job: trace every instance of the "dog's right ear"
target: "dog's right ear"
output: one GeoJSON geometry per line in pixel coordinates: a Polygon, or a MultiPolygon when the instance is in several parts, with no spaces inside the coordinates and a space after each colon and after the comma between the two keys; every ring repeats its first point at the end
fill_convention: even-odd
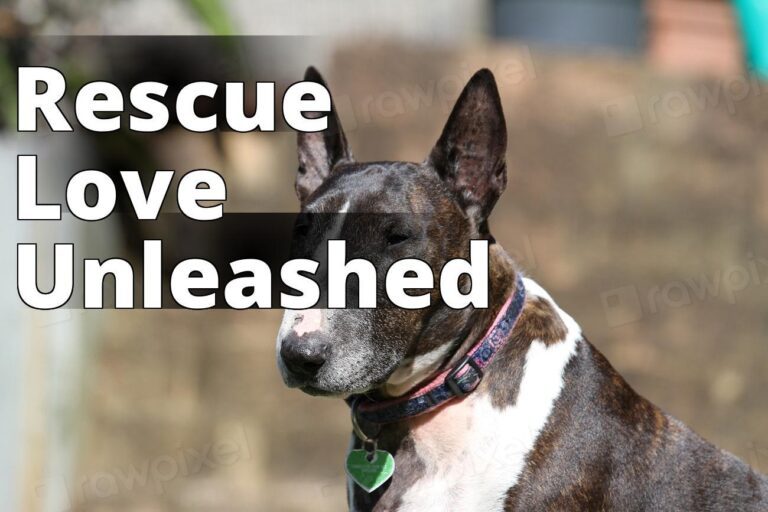
{"type": "MultiPolygon", "coordinates": [[[[327,113],[328,119],[328,127],[325,131],[308,133],[299,132],[297,140],[298,146],[298,160],[299,164],[295,186],[297,196],[302,204],[323,182],[330,174],[337,164],[352,162],[353,157],[350,151],[335,108],[332,103],[331,112],[327,113]]],[[[304,80],[321,84],[327,89],[327,85],[320,74],[314,67],[310,66],[306,71],[304,80]]],[[[316,112],[304,113],[308,117],[319,117],[322,113],[316,112]]]]}
{"type": "Polygon", "coordinates": [[[464,210],[477,221],[478,225],[483,226],[506,185],[507,179],[505,156],[507,141],[506,126],[500,98],[494,77],[490,70],[482,69],[471,78],[458,99],[451,113],[440,138],[427,160],[453,192],[464,210]]]}

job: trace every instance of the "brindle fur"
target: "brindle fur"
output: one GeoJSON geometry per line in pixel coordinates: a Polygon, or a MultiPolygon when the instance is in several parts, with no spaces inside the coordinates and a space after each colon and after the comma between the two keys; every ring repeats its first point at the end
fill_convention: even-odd
{"type": "MultiPolygon", "coordinates": [[[[439,369],[451,368],[483,333],[514,288],[516,270],[511,258],[491,237],[486,219],[506,184],[506,132],[498,94],[491,72],[484,70],[474,76],[461,95],[435,148],[423,164],[400,162],[354,163],[335,112],[326,134],[300,134],[299,143],[300,168],[296,188],[304,209],[321,205],[329,212],[353,196],[371,212],[420,212],[419,233],[410,250],[437,270],[446,259],[463,256],[469,239],[489,239],[490,307],[485,309],[452,310],[441,303],[435,291],[435,306],[419,311],[379,310],[364,317],[349,312],[350,326],[367,328],[380,348],[362,379],[339,390],[311,380],[298,385],[311,393],[381,393],[380,388],[402,359],[427,353],[447,342],[452,347],[439,369]]],[[[564,385],[515,485],[505,492],[504,511],[768,511],[768,480],[728,453],[719,450],[637,394],[586,339],[581,339],[563,374],[564,385]]],[[[550,301],[530,296],[508,342],[490,364],[474,396],[489,396],[494,407],[502,411],[516,403],[525,368],[525,357],[534,340],[553,347],[567,336],[566,326],[550,301]]],[[[350,499],[356,511],[398,511],[404,495],[426,477],[426,464],[418,456],[414,431],[447,410],[443,408],[418,417],[381,427],[379,447],[394,454],[397,468],[392,480],[370,495],[355,486],[350,499]]],[[[357,256],[368,257],[383,266],[387,263],[377,227],[349,227],[348,240],[357,239],[357,256]]],[[[338,338],[329,350],[353,350],[346,339],[338,338]]],[[[323,83],[317,72],[310,68],[306,78],[323,83]]],[[[377,431],[376,425],[362,425],[369,432],[377,431]]]]}

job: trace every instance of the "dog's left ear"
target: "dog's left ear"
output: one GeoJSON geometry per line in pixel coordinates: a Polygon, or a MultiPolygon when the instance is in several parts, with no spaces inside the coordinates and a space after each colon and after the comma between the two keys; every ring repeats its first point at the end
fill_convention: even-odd
{"type": "Polygon", "coordinates": [[[507,181],[505,157],[507,138],[505,122],[498,90],[492,72],[483,68],[473,76],[463,90],[449,117],[441,136],[427,160],[456,195],[458,201],[468,214],[475,218],[479,225],[483,225],[504,189],[507,181]]]}
{"type": "MultiPolygon", "coordinates": [[[[297,196],[303,205],[308,197],[329,176],[335,165],[340,163],[353,161],[353,157],[349,148],[335,108],[332,104],[331,111],[327,113],[328,119],[328,127],[325,131],[308,133],[299,132],[297,137],[299,165],[295,185],[297,196]]],[[[318,83],[328,88],[320,73],[313,67],[309,67],[306,71],[304,80],[318,83]]],[[[310,116],[319,117],[320,113],[306,113],[310,116]]]]}

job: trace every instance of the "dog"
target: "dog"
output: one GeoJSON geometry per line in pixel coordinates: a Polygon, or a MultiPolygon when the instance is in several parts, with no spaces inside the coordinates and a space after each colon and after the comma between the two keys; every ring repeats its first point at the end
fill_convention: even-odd
{"type": "MultiPolygon", "coordinates": [[[[330,238],[354,240],[354,253],[385,269],[397,258],[418,258],[438,270],[450,258],[466,257],[469,240],[488,240],[489,307],[454,310],[434,298],[429,308],[321,309],[286,311],[277,338],[278,365],[285,383],[310,394],[342,397],[350,401],[355,431],[350,450],[365,448],[368,454],[392,454],[395,468],[391,478],[370,493],[350,480],[348,491],[349,510],[417,512],[430,511],[768,511],[768,479],[732,455],[717,448],[636,393],[583,334],[578,324],[534,281],[524,276],[490,232],[488,217],[506,185],[506,124],[498,91],[492,72],[483,68],[471,78],[458,99],[434,148],[423,163],[395,162],[356,163],[336,114],[332,108],[326,132],[299,133],[296,189],[303,215],[346,213],[405,213],[382,224],[376,215],[318,221],[303,219],[299,232],[303,254],[311,254],[330,238]]],[[[326,85],[317,71],[310,67],[304,79],[326,85]]]]}

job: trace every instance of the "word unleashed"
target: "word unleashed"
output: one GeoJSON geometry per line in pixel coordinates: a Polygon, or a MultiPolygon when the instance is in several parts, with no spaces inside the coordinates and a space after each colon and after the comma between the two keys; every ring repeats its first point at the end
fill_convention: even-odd
{"type": "MultiPolygon", "coordinates": [[[[350,307],[377,308],[377,270],[371,261],[357,258],[347,261],[345,240],[327,240],[328,256],[322,267],[318,261],[300,258],[288,260],[279,270],[281,282],[294,293],[281,293],[279,308],[304,309],[316,307],[321,299],[320,284],[313,278],[322,275],[327,277],[327,307],[332,309],[350,307]],[[347,280],[354,273],[358,281],[358,304],[348,306],[346,302],[347,280]]],[[[38,290],[38,259],[37,243],[18,244],[18,293],[23,302],[34,309],[55,309],[68,304],[74,291],[74,244],[54,244],[54,283],[49,293],[38,290]]],[[[451,308],[460,309],[471,305],[477,308],[488,308],[488,242],[484,240],[470,241],[470,258],[449,260],[440,271],[439,284],[441,300],[451,308]],[[471,289],[465,293],[460,284],[465,274],[471,279],[471,289]]],[[[206,259],[193,258],[180,261],[170,272],[170,294],[179,306],[189,309],[205,309],[221,306],[215,302],[221,285],[216,267],[206,259]]],[[[104,309],[104,280],[109,275],[113,276],[115,285],[114,307],[119,309],[134,308],[134,288],[137,283],[131,262],[118,258],[105,259],[83,259],[84,276],[83,307],[87,309],[104,309]]],[[[272,307],[272,270],[264,261],[257,259],[242,259],[229,263],[233,276],[224,286],[224,299],[228,308],[239,309],[272,307]]],[[[418,309],[430,307],[435,276],[427,262],[416,259],[401,259],[389,267],[385,277],[386,294],[393,305],[404,309],[418,309]]],[[[149,309],[163,307],[162,241],[145,239],[143,247],[143,272],[142,281],[143,307],[149,309]]]]}

